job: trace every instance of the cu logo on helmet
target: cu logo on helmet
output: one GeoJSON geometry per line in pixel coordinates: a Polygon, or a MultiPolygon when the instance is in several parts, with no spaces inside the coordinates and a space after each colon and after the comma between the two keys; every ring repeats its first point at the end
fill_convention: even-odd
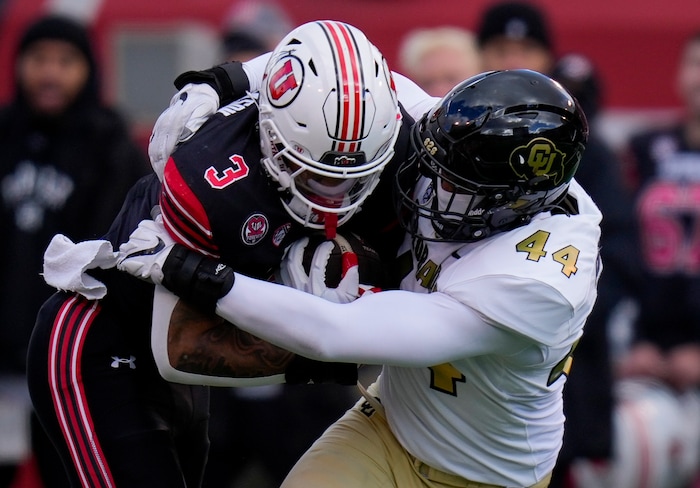
{"type": "Polygon", "coordinates": [[[267,91],[270,104],[275,107],[280,108],[287,106],[293,102],[298,95],[303,84],[304,74],[304,69],[302,63],[297,57],[288,54],[275,61],[271,69],[268,70],[269,75],[267,79],[267,91]]]}
{"type": "Polygon", "coordinates": [[[553,142],[545,138],[535,138],[526,145],[517,148],[511,153],[510,162],[511,166],[516,174],[521,178],[529,179],[533,177],[542,176],[546,176],[554,179],[555,184],[558,184],[564,176],[564,162],[567,155],[558,149],[553,142]]]}

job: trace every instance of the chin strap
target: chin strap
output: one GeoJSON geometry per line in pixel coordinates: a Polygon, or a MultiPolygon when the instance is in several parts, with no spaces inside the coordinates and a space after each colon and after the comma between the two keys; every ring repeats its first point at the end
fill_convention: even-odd
{"type": "Polygon", "coordinates": [[[327,239],[330,240],[335,239],[337,232],[338,214],[332,213],[324,213],[325,234],[327,239]]]}

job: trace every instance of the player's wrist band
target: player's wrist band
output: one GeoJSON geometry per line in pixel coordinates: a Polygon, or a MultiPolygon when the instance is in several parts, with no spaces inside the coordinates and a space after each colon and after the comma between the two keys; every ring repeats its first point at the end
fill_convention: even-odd
{"type": "Polygon", "coordinates": [[[174,82],[175,87],[179,90],[189,83],[200,84],[207,84],[213,88],[219,96],[221,106],[225,105],[239,98],[245,96],[250,86],[247,76],[240,61],[234,61],[221,64],[205,70],[197,71],[188,71],[179,75],[174,82]]]}
{"type": "Polygon", "coordinates": [[[228,266],[216,260],[190,250],[176,243],[164,263],[162,269],[164,277],[161,284],[184,300],[196,306],[206,313],[215,313],[217,301],[231,290],[235,279],[234,271],[228,266]]]}

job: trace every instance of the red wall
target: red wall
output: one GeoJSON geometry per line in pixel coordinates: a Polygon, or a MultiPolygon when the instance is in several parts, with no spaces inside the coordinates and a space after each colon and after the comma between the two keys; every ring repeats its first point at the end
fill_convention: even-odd
{"type": "MultiPolygon", "coordinates": [[[[678,52],[686,36],[700,28],[700,0],[540,0],[532,2],[543,8],[549,18],[558,52],[578,51],[590,56],[599,67],[606,86],[606,101],[608,106],[624,108],[677,106],[678,102],[674,89],[674,79],[678,52]]],[[[284,0],[279,2],[292,8],[297,20],[303,21],[321,17],[337,18],[358,25],[378,45],[390,62],[394,60],[401,37],[412,27],[448,24],[463,26],[475,30],[483,7],[493,4],[493,0],[333,0],[321,2],[314,0],[284,0]]]]}
{"type": "MultiPolygon", "coordinates": [[[[674,80],[678,51],[685,37],[700,27],[700,0],[537,0],[550,18],[559,53],[576,50],[590,56],[599,67],[606,87],[606,107],[611,108],[652,108],[673,107],[679,105],[674,90],[674,80]]],[[[296,24],[314,19],[332,18],[349,22],[363,29],[393,64],[401,37],[412,27],[448,24],[459,25],[474,29],[482,9],[494,0],[279,0],[296,24]]],[[[109,42],[110,27],[115,23],[141,21],[166,25],[170,22],[198,20],[219,28],[228,10],[237,1],[231,0],[104,0],[96,19],[99,46],[109,42]]],[[[9,75],[11,71],[10,59],[16,37],[29,18],[44,7],[45,0],[4,0],[4,15],[0,20],[0,70],[9,75]]],[[[0,101],[5,100],[10,90],[12,76],[4,76],[0,82],[0,101]]]]}

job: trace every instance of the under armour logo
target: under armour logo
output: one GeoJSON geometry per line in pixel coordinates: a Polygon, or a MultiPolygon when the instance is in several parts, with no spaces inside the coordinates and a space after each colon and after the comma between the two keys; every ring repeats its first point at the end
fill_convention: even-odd
{"type": "Polygon", "coordinates": [[[225,264],[218,263],[215,269],[215,270],[214,274],[217,275],[227,267],[225,264]]]}
{"type": "Polygon", "coordinates": [[[128,364],[130,369],[136,369],[135,360],[137,359],[133,355],[128,358],[121,358],[116,356],[112,356],[113,362],[112,360],[111,367],[114,368],[119,368],[121,364],[128,364]]]}

